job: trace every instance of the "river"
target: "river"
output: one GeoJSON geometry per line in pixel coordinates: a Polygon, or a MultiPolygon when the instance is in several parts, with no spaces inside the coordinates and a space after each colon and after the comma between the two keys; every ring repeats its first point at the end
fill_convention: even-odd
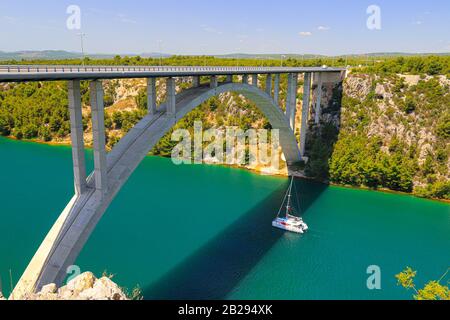
{"type": "MultiPolygon", "coordinates": [[[[98,277],[104,272],[115,275],[113,281],[131,290],[138,284],[147,299],[410,299],[412,294],[397,286],[394,275],[409,265],[418,271],[417,284],[422,285],[428,280],[439,278],[450,265],[450,205],[409,196],[327,186],[309,181],[295,180],[304,219],[310,227],[309,233],[301,236],[272,228],[271,221],[277,212],[288,184],[287,178],[262,176],[240,169],[208,165],[176,166],[168,159],[147,156],[106,212],[76,262],[81,271],[93,271],[98,277]],[[367,268],[373,264],[381,269],[381,290],[367,289],[367,268]]],[[[51,146],[0,138],[0,274],[3,293],[8,294],[11,280],[15,284],[45,235],[73,194],[71,148],[63,146],[51,146]]],[[[92,153],[87,152],[88,165],[92,169],[92,153]]]]}

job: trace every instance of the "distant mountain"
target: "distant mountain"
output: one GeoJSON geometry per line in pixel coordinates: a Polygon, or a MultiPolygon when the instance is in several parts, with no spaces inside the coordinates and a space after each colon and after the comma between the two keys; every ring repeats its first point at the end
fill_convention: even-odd
{"type": "MultiPolygon", "coordinates": [[[[0,51],[0,60],[40,60],[38,59],[47,60],[52,60],[75,59],[79,59],[83,57],[82,53],[78,52],[72,52],[61,50],[53,50],[33,51],[26,51],[6,52],[0,51]]],[[[152,53],[132,54],[119,54],[122,56],[140,56],[146,58],[165,58],[173,55],[170,54],[151,52],[152,53]]],[[[96,59],[106,59],[113,58],[118,54],[86,54],[86,56],[96,59]]]]}
{"type": "Polygon", "coordinates": [[[43,51],[28,51],[6,52],[0,51],[0,60],[20,60],[25,59],[23,60],[42,59],[50,59],[54,60],[59,59],[75,59],[81,57],[81,53],[77,53],[60,50],[47,50],[43,51]]]}
{"type": "MultiPolygon", "coordinates": [[[[153,53],[143,53],[138,56],[140,56],[144,58],[167,58],[172,56],[174,55],[163,53],[151,52],[153,53]]],[[[133,56],[132,54],[131,56],[133,56]]],[[[135,54],[134,56],[136,56],[135,54]]]]}
{"type": "Polygon", "coordinates": [[[438,56],[449,56],[450,52],[440,53],[415,53],[395,52],[379,52],[377,53],[356,54],[341,55],[343,56],[340,57],[366,57],[364,56],[373,57],[388,57],[407,56],[431,56],[429,55],[438,56]]]}
{"type": "Polygon", "coordinates": [[[324,58],[355,57],[355,58],[362,57],[385,57],[408,56],[422,56],[431,55],[442,56],[446,56],[450,55],[450,52],[446,53],[413,53],[391,52],[382,52],[378,53],[354,54],[331,56],[315,54],[250,54],[238,53],[222,55],[216,55],[215,57],[219,58],[242,59],[279,59],[283,56],[284,59],[290,58],[297,59],[311,59],[324,58]]]}
{"type": "Polygon", "coordinates": [[[238,53],[234,53],[232,54],[218,55],[214,56],[218,58],[240,59],[281,59],[283,55],[284,60],[285,59],[289,58],[300,59],[309,59],[325,57],[327,57],[323,55],[303,54],[252,54],[238,53]]]}
{"type": "MultiPolygon", "coordinates": [[[[83,58],[81,52],[73,52],[61,50],[52,50],[34,51],[30,50],[28,51],[4,52],[0,50],[0,61],[13,60],[52,60],[75,59],[83,58]]],[[[231,54],[215,55],[213,56],[218,58],[241,59],[273,59],[277,60],[283,58],[303,59],[326,58],[332,56],[308,54],[255,54],[233,53],[231,54]]],[[[380,52],[378,53],[356,54],[341,55],[333,57],[383,57],[431,55],[448,56],[450,52],[444,53],[416,53],[388,52],[380,52]]],[[[173,56],[172,54],[153,52],[139,54],[131,53],[111,54],[113,53],[86,54],[86,56],[95,59],[110,59],[115,57],[116,55],[133,57],[136,56],[140,56],[144,58],[165,58],[173,56]]]]}

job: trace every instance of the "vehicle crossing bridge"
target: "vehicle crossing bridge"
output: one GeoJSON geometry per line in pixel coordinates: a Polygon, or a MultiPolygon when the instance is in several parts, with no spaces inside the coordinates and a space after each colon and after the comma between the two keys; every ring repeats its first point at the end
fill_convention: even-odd
{"type": "Polygon", "coordinates": [[[305,156],[306,136],[310,114],[311,96],[314,81],[316,89],[313,105],[315,123],[320,123],[322,87],[325,82],[341,82],[346,69],[322,67],[302,68],[278,67],[207,67],[75,66],[11,65],[13,66],[0,66],[0,82],[51,81],[68,81],[68,88],[75,194],[47,235],[14,289],[11,299],[19,299],[49,283],[61,284],[65,277],[67,267],[73,264],[96,225],[114,198],[143,159],[162,137],[184,116],[209,98],[227,92],[236,92],[253,101],[275,129],[280,130],[280,143],[288,166],[297,163],[305,156]],[[148,114],[118,142],[111,152],[107,153],[105,147],[104,109],[102,79],[147,78],[147,94],[148,114]],[[90,100],[92,120],[94,163],[94,171],[87,176],[85,161],[80,83],[83,79],[90,81],[90,100]],[[300,131],[300,142],[297,142],[294,132],[297,109],[298,78],[301,73],[304,81],[300,131]],[[166,101],[157,107],[156,100],[156,81],[159,77],[166,80],[166,101]],[[285,112],[279,105],[280,79],[281,74],[287,74],[288,80],[285,112]],[[192,87],[176,94],[175,78],[192,77],[192,87]],[[208,77],[208,83],[201,83],[201,77],[208,77]],[[235,82],[234,76],[240,76],[241,81],[235,82]],[[264,79],[263,83],[259,83],[260,78],[264,79]]]}

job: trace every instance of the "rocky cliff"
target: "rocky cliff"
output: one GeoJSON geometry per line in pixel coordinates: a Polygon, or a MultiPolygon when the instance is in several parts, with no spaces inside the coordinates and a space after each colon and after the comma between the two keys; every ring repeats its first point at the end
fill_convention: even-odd
{"type": "Polygon", "coordinates": [[[450,199],[450,94],[448,78],[441,76],[380,75],[355,73],[348,76],[344,84],[344,95],[341,112],[342,113],[338,139],[333,147],[329,162],[329,171],[330,179],[337,183],[373,187],[382,187],[394,190],[409,192],[424,196],[439,198],[450,199]]]}

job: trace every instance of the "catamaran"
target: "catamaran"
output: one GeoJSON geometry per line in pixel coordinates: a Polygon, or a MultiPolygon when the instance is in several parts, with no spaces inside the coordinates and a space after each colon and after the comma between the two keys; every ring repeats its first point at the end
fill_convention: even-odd
{"type": "Polygon", "coordinates": [[[291,180],[290,185],[285,196],[282,204],[276,218],[273,220],[272,225],[274,227],[288,231],[302,234],[308,230],[308,227],[301,217],[294,215],[295,211],[292,205],[292,190],[294,178],[292,176],[291,180]],[[280,215],[282,215],[283,208],[285,208],[284,217],[280,215]]]}

